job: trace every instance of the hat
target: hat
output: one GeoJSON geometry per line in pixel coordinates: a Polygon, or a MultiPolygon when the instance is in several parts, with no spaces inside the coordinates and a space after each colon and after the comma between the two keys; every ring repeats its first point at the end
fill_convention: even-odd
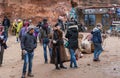
{"type": "Polygon", "coordinates": [[[19,19],[18,18],[18,22],[21,22],[23,20],[19,19]]]}
{"type": "Polygon", "coordinates": [[[32,21],[30,18],[29,22],[31,23],[32,21]]]}
{"type": "Polygon", "coordinates": [[[44,18],[43,20],[44,22],[47,21],[47,18],[44,18]]]}
{"type": "Polygon", "coordinates": [[[29,26],[27,30],[27,32],[32,31],[30,30],[34,29],[34,26],[29,26]]]}

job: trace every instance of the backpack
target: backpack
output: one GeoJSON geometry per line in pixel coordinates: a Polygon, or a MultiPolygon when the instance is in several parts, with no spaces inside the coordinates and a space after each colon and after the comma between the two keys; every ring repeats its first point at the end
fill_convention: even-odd
{"type": "Polygon", "coordinates": [[[42,29],[47,30],[48,28],[48,23],[44,23],[46,24],[42,24],[42,29]]]}
{"type": "Polygon", "coordinates": [[[44,43],[48,44],[49,42],[49,38],[43,38],[43,43],[44,43]]]}
{"type": "Polygon", "coordinates": [[[35,33],[39,33],[40,29],[36,27],[35,30],[34,28],[35,33]]]}
{"type": "Polygon", "coordinates": [[[42,29],[41,32],[41,38],[45,38],[49,36],[48,35],[47,30],[42,29]]]}

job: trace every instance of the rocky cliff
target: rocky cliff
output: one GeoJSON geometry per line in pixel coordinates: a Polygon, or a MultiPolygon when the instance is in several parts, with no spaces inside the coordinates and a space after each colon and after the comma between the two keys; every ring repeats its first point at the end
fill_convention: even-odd
{"type": "Polygon", "coordinates": [[[1,16],[6,15],[12,19],[12,20],[16,18],[20,18],[31,19],[35,22],[36,21],[38,21],[45,17],[46,18],[47,18],[51,21],[55,21],[55,17],[56,18],[60,15],[65,15],[68,10],[69,12],[70,6],[69,0],[0,0],[0,14],[1,16]]]}
{"type": "MultiPolygon", "coordinates": [[[[16,18],[34,19],[35,22],[39,20],[40,20],[45,17],[49,19],[51,21],[55,21],[55,20],[59,15],[63,15],[63,16],[69,11],[71,7],[70,2],[70,0],[0,0],[0,16],[1,18],[4,14],[5,15],[9,16],[12,20],[16,18]]],[[[119,4],[120,2],[120,0],[73,0],[76,1],[80,6],[84,6],[83,7],[87,5],[92,6],[96,6],[105,5],[107,6],[111,4],[119,4]]]]}

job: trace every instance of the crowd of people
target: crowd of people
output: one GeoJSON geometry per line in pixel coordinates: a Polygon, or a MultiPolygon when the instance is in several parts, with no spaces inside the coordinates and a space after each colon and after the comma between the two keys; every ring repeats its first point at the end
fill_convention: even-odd
{"type": "MultiPolygon", "coordinates": [[[[77,55],[80,54],[81,50],[81,45],[79,45],[80,41],[79,40],[80,36],[79,35],[79,31],[84,31],[87,29],[83,28],[84,26],[79,27],[79,24],[72,18],[71,18],[64,23],[64,22],[60,17],[56,22],[56,24],[52,26],[48,23],[48,19],[46,18],[45,18],[35,26],[33,25],[31,20],[25,20],[19,19],[17,20],[15,19],[12,25],[12,32],[13,30],[16,36],[16,42],[20,42],[22,52],[21,53],[21,59],[24,60],[22,75],[22,78],[26,78],[26,72],[29,77],[34,77],[34,75],[32,73],[32,63],[34,55],[34,51],[37,46],[37,39],[43,47],[44,57],[44,62],[45,64],[49,63],[54,64],[57,71],[58,70],[63,69],[67,69],[67,68],[64,64],[64,62],[69,62],[70,60],[70,68],[78,68],[78,66],[77,61],[80,56],[77,55]],[[69,59],[65,49],[66,47],[69,51],[70,57],[69,59]],[[50,62],[48,60],[47,51],[47,47],[49,51],[50,62]],[[28,68],[28,74],[27,71],[27,66],[28,68]],[[66,42],[63,40],[67,40],[66,42]],[[76,53],[76,51],[78,52],[80,53],[76,53]]],[[[94,56],[93,61],[100,61],[99,57],[102,51],[103,51],[102,46],[102,39],[101,34],[102,26],[101,24],[97,24],[95,28],[92,30],[91,34],[92,36],[90,40],[93,42],[94,46],[94,56]]],[[[1,37],[2,35],[4,36],[3,41],[2,40],[1,42],[2,38],[0,38],[0,41],[2,45],[7,43],[6,42],[8,37],[8,29],[10,26],[10,21],[6,16],[3,21],[3,25],[2,23],[0,27],[0,32],[4,32],[4,33],[0,33],[1,37]],[[3,28],[4,30],[4,31],[2,30],[3,28]]],[[[1,48],[0,51],[0,65],[2,65],[3,55],[1,48]]],[[[6,49],[7,47],[7,45],[3,45],[5,46],[6,49]]]]}

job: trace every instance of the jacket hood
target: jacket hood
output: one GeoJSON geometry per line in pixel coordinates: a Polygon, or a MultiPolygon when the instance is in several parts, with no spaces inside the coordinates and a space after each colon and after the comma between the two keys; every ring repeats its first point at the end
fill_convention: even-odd
{"type": "Polygon", "coordinates": [[[76,28],[71,28],[69,29],[73,32],[77,32],[79,30],[76,28]]]}
{"type": "Polygon", "coordinates": [[[69,26],[69,29],[73,28],[71,29],[76,28],[77,28],[78,31],[78,26],[76,25],[71,25],[73,26],[69,26]]]}
{"type": "Polygon", "coordinates": [[[101,30],[99,28],[95,27],[92,31],[93,32],[97,32],[95,31],[101,30]]]}

